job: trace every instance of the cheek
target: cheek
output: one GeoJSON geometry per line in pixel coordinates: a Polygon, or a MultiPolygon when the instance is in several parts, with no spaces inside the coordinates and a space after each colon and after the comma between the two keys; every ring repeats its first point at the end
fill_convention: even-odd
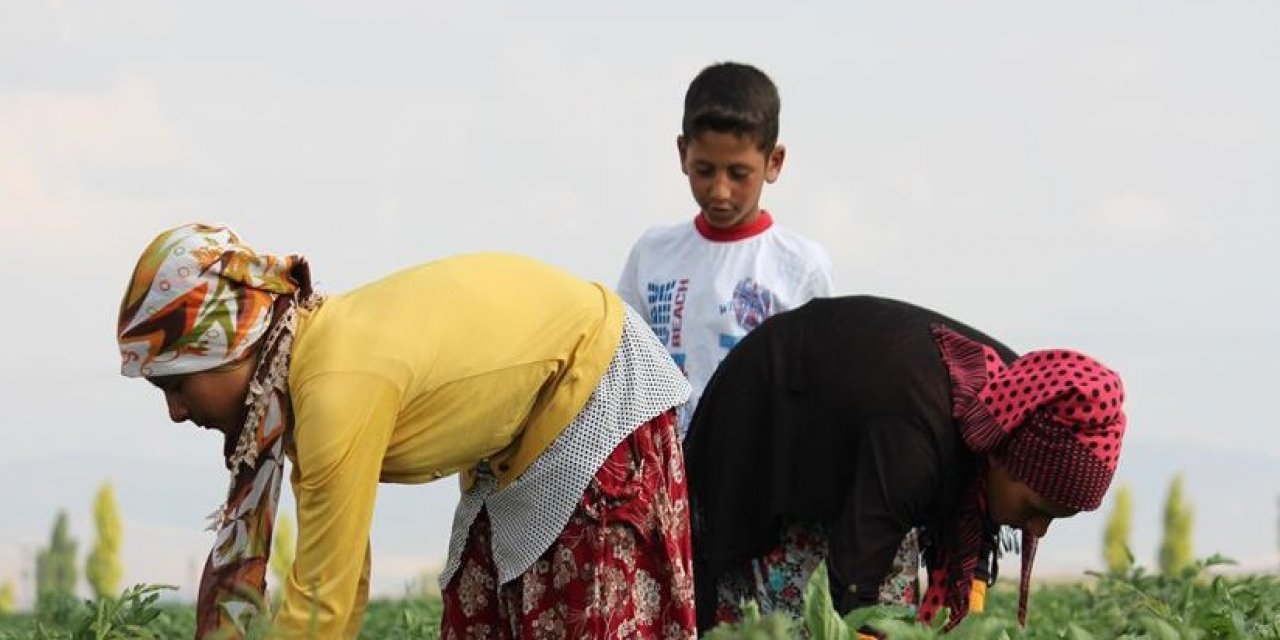
{"type": "Polygon", "coordinates": [[[1017,497],[1011,491],[994,488],[988,494],[988,515],[999,524],[1010,525],[1020,525],[1021,515],[1017,497]]]}
{"type": "Polygon", "coordinates": [[[243,404],[243,397],[227,395],[223,395],[219,400],[219,405],[220,412],[229,417],[233,417],[238,415],[243,404]]]}
{"type": "Polygon", "coordinates": [[[764,183],[763,175],[745,180],[735,184],[735,190],[741,199],[746,200],[754,200],[758,199],[762,191],[764,183]]]}
{"type": "Polygon", "coordinates": [[[183,392],[190,407],[198,416],[208,420],[215,420],[221,422],[232,418],[239,413],[239,406],[243,403],[244,395],[221,383],[220,379],[205,379],[192,381],[183,392]]]}
{"type": "Polygon", "coordinates": [[[222,388],[217,399],[221,411],[226,415],[230,417],[238,417],[244,410],[244,404],[247,394],[248,388],[222,388]]]}
{"type": "Polygon", "coordinates": [[[988,514],[991,519],[999,524],[1008,524],[1012,516],[1008,504],[997,495],[991,497],[988,502],[988,514]]]}

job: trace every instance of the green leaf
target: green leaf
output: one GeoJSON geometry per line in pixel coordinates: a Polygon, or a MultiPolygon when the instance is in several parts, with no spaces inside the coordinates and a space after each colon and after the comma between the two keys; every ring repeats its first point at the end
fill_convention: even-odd
{"type": "Polygon", "coordinates": [[[825,562],[817,566],[811,575],[805,591],[804,602],[804,614],[806,625],[812,640],[845,640],[851,637],[849,629],[842,618],[836,613],[830,592],[825,562]]]}
{"type": "Polygon", "coordinates": [[[1152,636],[1153,640],[1184,640],[1182,635],[1178,630],[1165,620],[1151,616],[1144,616],[1139,619],[1140,625],[1152,636]]]}
{"type": "Polygon", "coordinates": [[[1094,636],[1075,623],[1068,623],[1066,637],[1069,640],[1093,640],[1094,636]]]}

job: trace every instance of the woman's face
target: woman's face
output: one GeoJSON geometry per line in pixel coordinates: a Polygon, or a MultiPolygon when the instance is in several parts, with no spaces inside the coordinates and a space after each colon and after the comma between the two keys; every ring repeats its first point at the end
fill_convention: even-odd
{"type": "Polygon", "coordinates": [[[212,370],[188,374],[147,378],[163,392],[170,417],[175,423],[189,421],[200,427],[221,431],[226,437],[223,453],[229,453],[226,448],[233,447],[242,429],[246,413],[245,400],[256,359],[251,356],[225,366],[212,370]]]}
{"type": "Polygon", "coordinates": [[[995,523],[1020,529],[1024,534],[1040,538],[1045,536],[1053,519],[1071,517],[1079,511],[1045,499],[1027,485],[1011,476],[1005,466],[992,457],[989,464],[987,505],[989,516],[995,523]]]}

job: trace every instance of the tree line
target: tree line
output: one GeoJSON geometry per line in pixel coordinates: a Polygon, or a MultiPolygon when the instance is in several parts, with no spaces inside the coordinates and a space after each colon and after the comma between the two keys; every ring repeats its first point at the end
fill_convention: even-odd
{"type": "MultiPolygon", "coordinates": [[[[1162,517],[1163,533],[1157,555],[1157,567],[1162,575],[1175,576],[1194,563],[1193,532],[1194,509],[1184,495],[1184,480],[1182,474],[1175,474],[1171,480],[1166,496],[1162,517]]],[[[1116,491],[1111,510],[1104,527],[1102,555],[1107,571],[1115,575],[1125,574],[1135,564],[1129,541],[1132,525],[1132,496],[1128,486],[1122,486],[1116,491]]]]}

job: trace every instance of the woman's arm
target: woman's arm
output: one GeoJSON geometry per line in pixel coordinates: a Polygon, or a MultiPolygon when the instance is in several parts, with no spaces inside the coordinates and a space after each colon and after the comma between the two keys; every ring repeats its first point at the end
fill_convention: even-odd
{"type": "Polygon", "coordinates": [[[293,482],[298,511],[299,535],[297,557],[284,590],[284,601],[276,617],[272,632],[285,637],[305,637],[314,628],[319,637],[336,637],[343,629],[349,637],[356,637],[367,596],[369,569],[369,534],[382,463],[399,408],[399,397],[391,385],[380,379],[333,374],[309,382],[294,395],[296,455],[293,482]]]}
{"type": "Polygon", "coordinates": [[[904,418],[886,416],[878,418],[869,418],[859,432],[857,448],[849,463],[855,467],[853,484],[849,489],[841,512],[829,529],[829,577],[832,596],[837,608],[842,614],[856,608],[877,604],[880,587],[892,568],[894,557],[906,534],[921,521],[938,488],[937,454],[926,431],[904,418]]]}

